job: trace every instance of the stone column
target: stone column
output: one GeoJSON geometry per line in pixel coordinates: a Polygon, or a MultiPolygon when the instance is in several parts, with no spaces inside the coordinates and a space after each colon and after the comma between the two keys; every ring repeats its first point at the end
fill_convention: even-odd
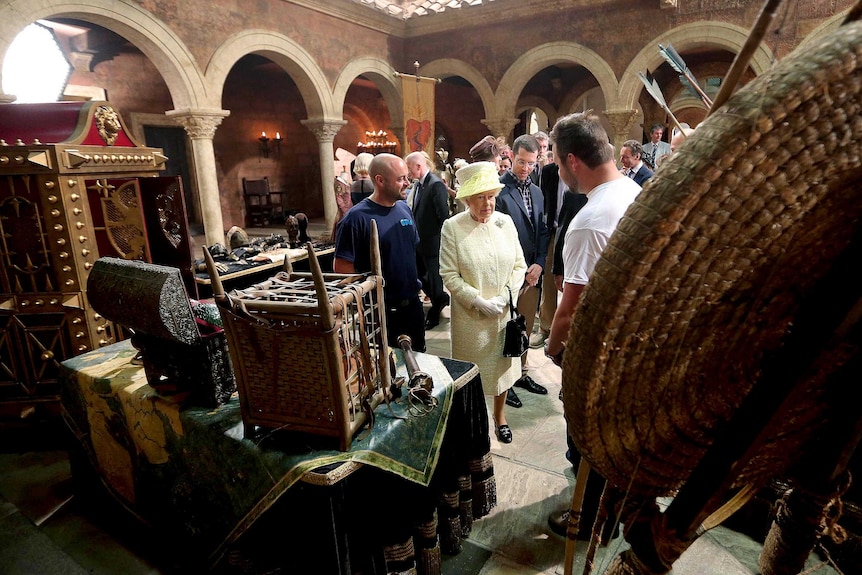
{"type": "Polygon", "coordinates": [[[390,134],[398,143],[402,158],[408,154],[408,150],[405,131],[404,129],[403,122],[399,124],[399,123],[392,121],[390,124],[390,134]]]}
{"type": "Polygon", "coordinates": [[[206,109],[167,110],[166,115],[176,120],[185,130],[191,142],[194,162],[194,170],[200,198],[206,245],[225,244],[225,232],[223,222],[213,144],[213,137],[216,129],[231,112],[224,110],[206,109]]]}
{"type": "Polygon", "coordinates": [[[512,130],[519,122],[518,118],[494,118],[492,119],[482,119],[481,122],[488,127],[494,137],[498,138],[502,138],[511,145],[512,137],[511,139],[512,130]]]}
{"type": "Polygon", "coordinates": [[[321,179],[322,184],[321,189],[325,220],[325,231],[333,228],[337,213],[337,207],[333,190],[334,178],[335,178],[334,165],[335,158],[333,144],[334,137],[342,127],[347,124],[347,120],[319,120],[307,119],[300,122],[312,132],[318,140],[319,148],[321,179]]]}
{"type": "Polygon", "coordinates": [[[623,142],[629,139],[628,135],[635,122],[638,112],[633,109],[623,109],[619,110],[606,110],[604,113],[608,120],[611,126],[612,133],[609,135],[614,146],[616,156],[618,157],[623,142]]]}

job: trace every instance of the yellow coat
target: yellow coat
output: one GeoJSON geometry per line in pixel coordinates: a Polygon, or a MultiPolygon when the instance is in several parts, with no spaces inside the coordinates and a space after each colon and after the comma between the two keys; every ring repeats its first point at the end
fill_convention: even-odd
{"type": "Polygon", "coordinates": [[[507,285],[511,288],[516,306],[518,290],[524,280],[526,265],[514,223],[508,215],[495,211],[487,223],[479,223],[472,219],[468,210],[451,217],[444,222],[441,235],[440,271],[443,282],[451,296],[451,356],[456,359],[474,362],[479,369],[485,395],[498,395],[509,389],[521,375],[520,358],[502,357],[506,321],[510,318],[508,304],[502,314],[496,317],[488,317],[471,306],[477,295],[487,299],[500,295],[508,300],[507,285]]]}

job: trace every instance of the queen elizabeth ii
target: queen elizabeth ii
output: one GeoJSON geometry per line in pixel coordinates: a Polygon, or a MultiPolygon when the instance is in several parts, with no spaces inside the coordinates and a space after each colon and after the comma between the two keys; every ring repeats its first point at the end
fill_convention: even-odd
{"type": "Polygon", "coordinates": [[[507,391],[521,375],[520,358],[503,357],[505,325],[509,317],[510,292],[515,298],[525,275],[526,265],[514,223],[508,215],[495,210],[496,196],[502,188],[495,164],[491,162],[475,162],[457,170],[456,177],[460,185],[457,197],[465,202],[467,210],[449,218],[443,224],[441,236],[440,270],[444,285],[451,295],[451,320],[450,327],[452,358],[474,362],[479,370],[485,395],[493,395],[493,415],[497,438],[504,443],[509,443],[514,439],[504,411],[507,391]]]}

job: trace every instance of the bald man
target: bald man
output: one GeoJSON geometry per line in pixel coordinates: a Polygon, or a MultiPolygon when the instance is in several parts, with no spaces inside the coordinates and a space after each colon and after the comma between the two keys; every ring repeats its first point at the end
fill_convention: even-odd
{"type": "Polygon", "coordinates": [[[388,342],[391,347],[398,347],[398,337],[403,334],[410,336],[414,351],[424,352],[426,348],[424,324],[424,311],[419,296],[420,285],[416,264],[416,251],[419,239],[412,213],[404,200],[409,182],[407,165],[400,157],[390,154],[378,154],[369,164],[369,175],[374,185],[374,190],[370,197],[351,208],[338,225],[333,268],[336,273],[362,273],[371,271],[370,243],[372,219],[376,220],[384,284],[384,298],[388,342]]]}
{"type": "Polygon", "coordinates": [[[412,210],[414,215],[415,224],[419,234],[419,243],[417,249],[417,267],[423,291],[431,299],[431,306],[425,319],[425,330],[431,329],[439,324],[441,311],[450,301],[449,295],[445,293],[440,271],[439,259],[441,240],[441,232],[444,221],[449,217],[448,186],[431,170],[424,152],[416,151],[406,156],[405,160],[410,177],[415,181],[412,210]]]}

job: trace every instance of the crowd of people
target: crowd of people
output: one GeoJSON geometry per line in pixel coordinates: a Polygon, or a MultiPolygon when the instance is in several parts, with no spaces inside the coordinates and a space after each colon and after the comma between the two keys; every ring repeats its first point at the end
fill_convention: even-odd
{"type": "MultiPolygon", "coordinates": [[[[397,338],[404,333],[411,338],[414,350],[425,351],[425,331],[439,325],[443,308],[450,307],[451,357],[477,365],[485,394],[492,397],[494,433],[501,443],[511,443],[515,437],[504,408],[523,406],[514,388],[547,395],[547,387],[532,379],[526,353],[519,358],[503,357],[504,331],[513,308],[526,318],[531,348],[542,348],[556,365],[561,365],[567,335],[582,291],[616,225],[659,164],[692,132],[689,128],[673,135],[672,143],[663,141],[664,125],[651,125],[648,144],[633,139],[622,143],[618,159],[599,118],[588,111],[559,118],[551,131],[520,135],[509,146],[504,140],[487,135],[469,149],[470,161],[456,161],[454,182],[436,174],[433,161],[423,150],[401,157],[385,153],[357,159],[348,200],[346,182],[336,182],[339,209],[351,203],[336,223],[334,271],[351,273],[370,271],[370,220],[377,221],[384,282],[388,344],[398,348],[397,338]],[[431,307],[425,313],[422,293],[431,307]]],[[[593,473],[589,479],[580,525],[592,526],[604,480],[593,473]]],[[[564,536],[568,523],[568,508],[548,518],[552,531],[564,536]]],[[[581,457],[569,439],[567,457],[576,468],[581,457]]],[[[602,533],[605,540],[614,534],[602,533]]]]}

